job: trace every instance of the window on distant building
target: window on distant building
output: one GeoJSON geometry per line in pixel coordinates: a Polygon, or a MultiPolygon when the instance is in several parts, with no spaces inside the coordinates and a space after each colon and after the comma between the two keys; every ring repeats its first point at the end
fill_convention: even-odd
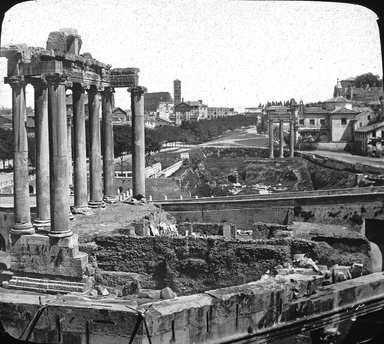
{"type": "Polygon", "coordinates": [[[341,118],[341,123],[342,125],[346,125],[347,123],[347,118],[341,118]]]}
{"type": "Polygon", "coordinates": [[[371,118],[371,116],[369,114],[367,117],[367,120],[370,120],[371,118]]]}
{"type": "Polygon", "coordinates": [[[360,124],[360,127],[362,127],[362,122],[358,123],[360,124]]]}
{"type": "Polygon", "coordinates": [[[376,137],[376,131],[373,131],[372,133],[372,137],[376,137]]]}
{"type": "Polygon", "coordinates": [[[325,119],[320,119],[320,123],[321,125],[325,125],[325,119]]]}
{"type": "Polygon", "coordinates": [[[314,125],[315,124],[315,120],[314,119],[310,119],[310,125],[314,125]]]}
{"type": "Polygon", "coordinates": [[[304,119],[300,119],[299,122],[300,125],[304,125],[304,119]]]}

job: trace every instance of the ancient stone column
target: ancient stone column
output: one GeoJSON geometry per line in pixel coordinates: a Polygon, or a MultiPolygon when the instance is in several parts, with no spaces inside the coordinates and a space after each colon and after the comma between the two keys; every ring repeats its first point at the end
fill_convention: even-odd
{"type": "Polygon", "coordinates": [[[49,164],[49,146],[48,123],[48,91],[45,79],[41,78],[33,79],[30,81],[34,87],[35,124],[36,154],[36,193],[37,215],[34,225],[37,229],[43,229],[50,226],[50,193],[49,164]]]}
{"type": "Polygon", "coordinates": [[[273,122],[269,117],[269,124],[268,122],[269,128],[269,158],[273,159],[274,157],[274,146],[273,129],[273,122]]]}
{"type": "Polygon", "coordinates": [[[102,149],[103,159],[103,173],[104,195],[104,201],[110,203],[116,201],[115,179],[114,162],[114,144],[113,135],[112,114],[113,92],[113,88],[107,87],[102,93],[102,125],[103,145],[102,149]]]}
{"type": "Polygon", "coordinates": [[[74,206],[73,210],[75,213],[80,212],[85,212],[88,208],[88,190],[87,186],[88,182],[87,173],[86,150],[85,116],[84,105],[86,95],[85,90],[80,84],[74,84],[72,88],[73,118],[74,135],[73,139],[74,167],[74,206]]]}
{"type": "Polygon", "coordinates": [[[279,158],[284,158],[284,139],[283,126],[283,122],[281,119],[279,125],[279,130],[280,138],[279,143],[280,153],[279,158]]]}
{"type": "Polygon", "coordinates": [[[48,108],[49,130],[50,162],[50,197],[51,219],[51,230],[48,236],[55,237],[67,237],[73,234],[70,228],[69,221],[69,195],[68,170],[67,139],[67,125],[65,93],[65,80],[60,74],[48,74],[46,78],[48,85],[48,108]]]}
{"type": "Polygon", "coordinates": [[[291,115],[292,117],[290,123],[290,156],[293,157],[294,157],[295,141],[295,112],[296,111],[292,110],[291,115]]]}
{"type": "Polygon", "coordinates": [[[35,230],[31,223],[29,193],[28,159],[28,147],[26,125],[25,81],[23,77],[10,77],[5,79],[5,82],[10,84],[12,88],[12,103],[13,125],[14,149],[13,159],[14,173],[14,225],[10,232],[12,234],[18,235],[29,234],[33,234],[35,230]]]}
{"type": "Polygon", "coordinates": [[[68,166],[68,179],[69,185],[73,185],[72,170],[72,129],[73,119],[72,114],[68,114],[67,112],[67,142],[68,148],[67,146],[68,166]]]}
{"type": "Polygon", "coordinates": [[[145,145],[144,122],[144,93],[146,92],[146,88],[139,86],[128,89],[131,94],[132,127],[132,162],[133,172],[132,170],[133,197],[137,197],[141,195],[145,197],[145,145]]]}
{"type": "Polygon", "coordinates": [[[89,121],[89,142],[90,146],[89,159],[90,183],[90,196],[89,207],[94,208],[105,206],[103,199],[102,173],[101,156],[101,146],[100,123],[100,92],[95,86],[91,86],[88,92],[89,121]]]}

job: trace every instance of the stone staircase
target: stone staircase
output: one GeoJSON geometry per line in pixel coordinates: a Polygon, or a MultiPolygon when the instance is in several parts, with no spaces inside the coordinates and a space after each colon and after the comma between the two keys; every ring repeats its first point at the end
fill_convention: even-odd
{"type": "Polygon", "coordinates": [[[87,281],[81,282],[76,282],[57,280],[43,279],[26,277],[18,276],[13,276],[9,281],[8,289],[13,289],[30,291],[42,293],[46,293],[55,294],[59,293],[63,294],[73,292],[85,292],[90,286],[87,281]]]}

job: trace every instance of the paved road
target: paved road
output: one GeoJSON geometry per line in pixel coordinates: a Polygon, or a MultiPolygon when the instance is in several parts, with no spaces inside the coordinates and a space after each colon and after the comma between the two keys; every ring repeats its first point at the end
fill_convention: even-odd
{"type": "Polygon", "coordinates": [[[325,157],[333,158],[344,162],[355,163],[359,163],[383,168],[384,170],[384,157],[380,158],[376,158],[365,156],[353,155],[350,153],[342,151],[335,151],[317,150],[316,150],[308,152],[309,151],[304,151],[301,153],[307,153],[319,155],[325,157]]]}

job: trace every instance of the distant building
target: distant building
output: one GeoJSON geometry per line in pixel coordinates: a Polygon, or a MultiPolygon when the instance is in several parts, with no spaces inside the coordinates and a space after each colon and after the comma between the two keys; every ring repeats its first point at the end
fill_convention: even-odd
{"type": "Polygon", "coordinates": [[[187,101],[186,103],[191,107],[190,114],[190,121],[197,121],[205,119],[208,119],[208,106],[203,104],[202,100],[197,100],[199,101],[187,101]]]}
{"type": "Polygon", "coordinates": [[[331,140],[330,117],[330,112],[320,107],[305,107],[305,110],[303,116],[298,118],[298,130],[300,135],[310,134],[313,137],[319,138],[321,142],[327,142],[331,140]]]}
{"type": "Polygon", "coordinates": [[[180,104],[182,100],[181,95],[181,81],[177,79],[175,80],[174,81],[174,105],[180,104]]]}
{"type": "Polygon", "coordinates": [[[208,106],[202,103],[202,99],[197,101],[190,101],[182,102],[174,106],[174,112],[172,116],[170,116],[170,120],[174,121],[176,125],[180,125],[183,121],[197,121],[205,119],[208,119],[208,106]]]}
{"type": "Polygon", "coordinates": [[[222,117],[233,116],[234,114],[234,108],[224,107],[208,107],[208,119],[212,119],[222,117]]]}
{"type": "Polygon", "coordinates": [[[383,86],[363,87],[359,87],[359,88],[355,86],[355,77],[351,77],[343,80],[337,80],[337,83],[334,89],[334,97],[341,96],[349,100],[368,103],[369,102],[375,102],[379,101],[379,97],[383,95],[383,86]]]}
{"type": "Polygon", "coordinates": [[[182,122],[191,120],[190,119],[190,115],[192,108],[191,106],[184,102],[181,102],[174,106],[174,110],[172,115],[170,115],[170,120],[172,120],[177,125],[181,125],[182,122]]]}
{"type": "MultiPolygon", "coordinates": [[[[352,142],[354,138],[354,132],[356,125],[356,123],[363,120],[364,116],[359,119],[358,115],[361,112],[343,107],[336,106],[332,111],[319,107],[305,107],[303,115],[298,118],[298,130],[301,136],[310,135],[315,139],[321,142],[352,142]]],[[[329,102],[329,104],[336,104],[333,102],[329,102]]]]}
{"type": "Polygon", "coordinates": [[[354,138],[355,119],[359,112],[345,107],[340,107],[330,112],[330,124],[331,134],[330,141],[335,142],[352,142],[354,138]]]}
{"type": "Polygon", "coordinates": [[[384,120],[379,122],[355,129],[354,134],[354,148],[356,153],[363,155],[367,155],[369,152],[369,148],[373,149],[377,144],[381,146],[384,135],[384,120]]]}
{"type": "Polygon", "coordinates": [[[123,125],[127,124],[131,125],[132,123],[131,117],[131,113],[121,109],[120,107],[114,107],[112,113],[112,121],[113,125],[123,125]]]}
{"type": "Polygon", "coordinates": [[[352,110],[352,107],[353,101],[347,99],[342,96],[336,96],[338,97],[331,98],[323,102],[322,101],[323,106],[327,111],[331,111],[335,110],[339,108],[345,108],[351,110],[352,110]]]}
{"type": "Polygon", "coordinates": [[[162,103],[173,103],[173,101],[170,93],[168,92],[154,92],[150,93],[145,93],[144,96],[144,112],[148,114],[151,113],[156,113],[158,109],[159,104],[162,103]]]}
{"type": "Polygon", "coordinates": [[[160,102],[157,109],[157,117],[166,120],[170,120],[171,115],[172,116],[174,109],[174,104],[172,103],[164,102],[160,102]]]}
{"type": "Polygon", "coordinates": [[[249,108],[245,108],[245,115],[251,117],[255,117],[257,120],[257,124],[261,123],[262,119],[263,109],[262,107],[247,107],[249,108]]]}

